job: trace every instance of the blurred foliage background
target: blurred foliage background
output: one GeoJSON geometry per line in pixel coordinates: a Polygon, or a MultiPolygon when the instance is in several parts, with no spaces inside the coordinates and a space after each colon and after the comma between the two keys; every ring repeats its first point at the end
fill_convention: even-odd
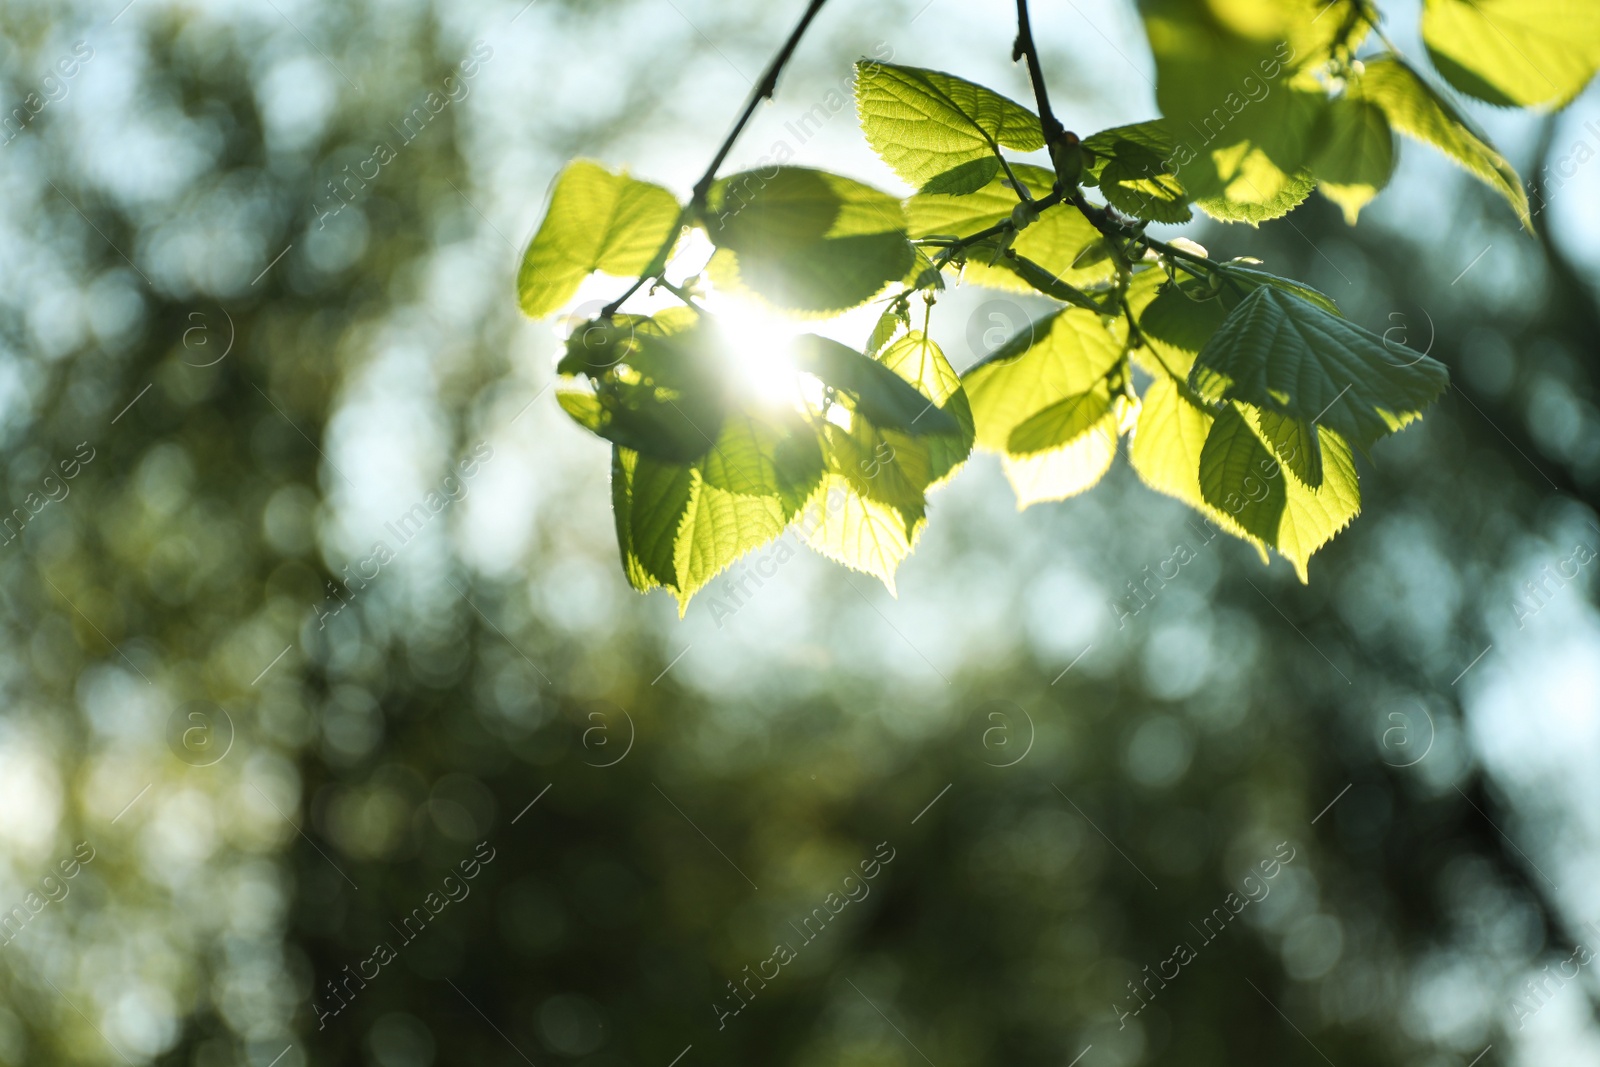
{"type": "MultiPolygon", "coordinates": [[[[1550,582],[1577,545],[1600,545],[1595,339],[1600,333],[1595,93],[1557,121],[1481,115],[1543,195],[1540,241],[1455,171],[1411,151],[1396,183],[1352,230],[1321,200],[1261,229],[1189,229],[1222,255],[1251,254],[1334,295],[1353,318],[1445,360],[1455,381],[1448,398],[1362,466],[1367,512],[1314,563],[1309,588],[1225,537],[1202,545],[1181,507],[1142,488],[1123,464],[1088,497],[1018,514],[994,460],[980,457],[940,496],[898,598],[803,551],[774,568],[739,567],[678,621],[669,598],[627,590],[610,530],[607,449],[566,421],[546,391],[559,338],[516,314],[511,278],[553,173],[581,153],[686,190],[798,7],[675,0],[424,3],[414,0],[89,4],[19,0],[0,12],[0,411],[4,708],[0,727],[0,1064],[670,1065],[675,1064],[1496,1064],[1600,1063],[1591,970],[1552,980],[1599,916],[1600,648],[1588,574],[1550,582]],[[1184,542],[1199,554],[1121,625],[1112,607],[1184,542]],[[1292,853],[1268,883],[1245,875],[1292,853]],[[330,583],[362,575],[353,600],[330,583]]],[[[1007,4],[834,2],[728,165],[748,165],[785,140],[798,156],[893,189],[845,111],[803,124],[863,53],[954,71],[1026,98],[1007,4]]],[[[1039,0],[1033,19],[1065,120],[1082,132],[1152,116],[1148,58],[1129,4],[1039,0]]],[[[933,332],[958,366],[978,358],[975,336],[1028,308],[964,290],[940,304],[933,332]]]]}

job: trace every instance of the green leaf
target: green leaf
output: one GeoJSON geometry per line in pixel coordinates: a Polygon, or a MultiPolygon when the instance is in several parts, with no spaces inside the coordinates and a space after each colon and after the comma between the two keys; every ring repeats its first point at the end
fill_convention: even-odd
{"type": "Polygon", "coordinates": [[[1002,456],[1002,467],[1013,489],[1020,511],[1036,503],[1064,500],[1094,486],[1109,468],[1115,456],[1119,437],[1118,418],[1114,411],[1109,411],[1087,430],[1057,448],[1020,456],[1007,454],[1002,456]]]}
{"type": "MultiPolygon", "coordinates": [[[[1116,272],[1100,234],[1079,212],[1065,209],[1048,210],[1014,237],[1009,249],[1034,264],[1057,282],[1073,286],[1092,285],[1110,280],[1116,272]]],[[[910,233],[913,237],[941,236],[966,237],[1011,217],[1019,202],[1009,179],[1001,175],[976,192],[961,196],[921,192],[905,201],[910,233]]],[[[965,282],[1022,293],[1051,292],[1036,279],[1030,280],[1026,269],[1001,254],[999,243],[986,242],[969,249],[962,276],[965,282]]],[[[1014,164],[1011,171],[1036,198],[1050,194],[1055,180],[1053,172],[1031,165],[1014,164]]],[[[1066,299],[1057,293],[1049,293],[1059,299],[1066,299]]]]}
{"type": "Polygon", "coordinates": [[[710,189],[704,219],[709,237],[719,248],[708,269],[718,286],[752,293],[774,307],[808,315],[837,312],[859,305],[906,276],[914,264],[914,251],[906,238],[904,213],[898,200],[868,186],[840,176],[806,168],[780,167],[767,171],[748,171],[720,180],[710,189]]]}
{"type": "MultiPolygon", "coordinates": [[[[807,540],[818,552],[879,579],[893,592],[895,571],[911,550],[926,521],[926,492],[950,477],[971,451],[974,424],[959,377],[934,343],[919,331],[912,331],[889,346],[880,357],[881,367],[915,390],[925,409],[950,419],[956,431],[912,434],[876,423],[867,411],[848,400],[842,402],[851,415],[848,429],[830,422],[824,428],[829,472],[806,512],[807,540]]],[[[919,429],[929,418],[924,414],[916,423],[919,429]]]]}
{"type": "Polygon", "coordinates": [[[612,493],[615,524],[624,570],[632,586],[642,592],[660,585],[675,589],[677,576],[673,563],[674,542],[688,507],[694,479],[690,467],[656,460],[626,448],[613,446],[612,493]]]}
{"type": "MultiPolygon", "coordinates": [[[[982,187],[969,194],[959,195],[922,190],[905,200],[905,209],[910,236],[917,238],[939,235],[954,237],[964,237],[1010,217],[1020,201],[1009,177],[998,175],[982,187]]],[[[1012,172],[1036,200],[1052,192],[1055,174],[1044,168],[1025,164],[1012,164],[1012,172]]]]}
{"type": "Polygon", "coordinates": [[[1170,157],[1179,180],[1198,206],[1217,219],[1255,223],[1285,215],[1308,196],[1313,184],[1305,169],[1313,131],[1325,99],[1319,87],[1293,72],[1323,59],[1331,39],[1316,24],[1317,7],[1293,0],[1228,0],[1208,5],[1186,0],[1149,0],[1141,6],[1156,65],[1158,102],[1176,147],[1170,157]],[[1315,43],[1309,52],[1302,43],[1315,43]]]}
{"type": "Polygon", "coordinates": [[[780,535],[792,517],[781,500],[772,496],[753,496],[729,492],[706,482],[700,470],[695,470],[691,497],[674,546],[673,562],[676,575],[675,592],[682,618],[693,595],[739,558],[780,535]]]}
{"type": "Polygon", "coordinates": [[[1366,63],[1363,74],[1351,84],[1350,92],[1381,107],[1395,130],[1431,145],[1502,195],[1509,202],[1525,227],[1532,229],[1527,194],[1515,169],[1471,126],[1466,118],[1419,74],[1396,57],[1385,55],[1366,63]]]}
{"type": "Polygon", "coordinates": [[[1219,294],[1212,294],[1210,299],[1197,299],[1197,295],[1205,293],[1207,287],[1200,283],[1183,284],[1165,284],[1137,317],[1140,332],[1159,360],[1160,366],[1167,374],[1186,379],[1200,350],[1227,318],[1228,312],[1219,294]]]}
{"type": "Polygon", "coordinates": [[[696,314],[685,307],[650,318],[624,316],[574,333],[558,370],[565,375],[583,373],[593,380],[590,394],[568,389],[558,393],[558,402],[577,422],[609,441],[658,459],[688,463],[707,452],[721,430],[728,405],[725,364],[714,337],[702,327],[696,314]]]}
{"type": "Polygon", "coordinates": [[[1426,0],[1422,24],[1423,37],[1433,63],[1454,88],[1490,103],[1507,107],[1566,106],[1583,90],[1600,66],[1600,5],[1585,0],[1426,0]]]}
{"type": "Polygon", "coordinates": [[[1001,146],[1030,152],[1045,146],[1038,118],[1026,109],[993,91],[949,74],[925,69],[864,61],[857,64],[857,105],[864,134],[871,147],[903,179],[916,188],[964,163],[998,155],[1001,146]]]}
{"type": "Polygon", "coordinates": [[[1201,452],[1198,477],[1203,496],[1209,505],[1226,513],[1252,537],[1276,548],[1279,523],[1286,508],[1287,494],[1281,468],[1237,405],[1227,403],[1214,418],[1201,452]]]}
{"type": "Polygon", "coordinates": [[[1225,305],[1230,311],[1249,293],[1261,286],[1270,286],[1309,302],[1334,316],[1343,317],[1342,312],[1334,300],[1317,290],[1298,281],[1243,265],[1238,261],[1230,261],[1219,266],[1225,276],[1239,283],[1244,292],[1235,294],[1231,286],[1224,286],[1222,296],[1225,305]]]}
{"type": "Polygon", "coordinates": [[[1198,354],[1190,375],[1190,386],[1207,401],[1237,400],[1310,423],[1319,423],[1362,450],[1415,419],[1448,385],[1448,375],[1443,365],[1423,354],[1395,344],[1275,287],[1262,286],[1249,295],[1229,316],[1198,354]]]}
{"type": "Polygon", "coordinates": [[[1290,561],[1302,583],[1308,581],[1307,565],[1311,556],[1343,529],[1359,512],[1359,484],[1349,446],[1335,433],[1324,427],[1316,428],[1323,461],[1323,483],[1315,489],[1302,483],[1291,468],[1277,462],[1259,433],[1256,412],[1245,406],[1230,403],[1217,415],[1202,449],[1199,480],[1206,502],[1232,516],[1253,537],[1265,542],[1290,561]]]}
{"type": "MultiPolygon", "coordinates": [[[[960,377],[934,342],[920,331],[913,330],[890,346],[878,358],[882,364],[901,377],[956,423],[957,429],[952,433],[924,433],[919,438],[928,453],[928,483],[922,487],[928,489],[947,480],[969,456],[975,439],[974,417],[960,377]]],[[[885,433],[892,445],[902,435],[890,430],[885,433]]]]}
{"type": "Polygon", "coordinates": [[[1257,547],[1264,564],[1267,560],[1264,541],[1248,532],[1231,514],[1210,504],[1201,490],[1199,470],[1203,450],[1214,421],[1212,412],[1188,399],[1184,385],[1168,377],[1157,378],[1143,394],[1138,420],[1129,447],[1129,459],[1136,473],[1150,488],[1186,503],[1223,530],[1257,547]]]}
{"type": "Polygon", "coordinates": [[[613,506],[624,570],[633,586],[643,592],[660,585],[676,594],[681,617],[693,595],[739,557],[778,536],[821,484],[824,473],[823,453],[814,432],[794,415],[773,420],[759,415],[742,414],[729,417],[713,448],[694,464],[656,460],[619,446],[613,450],[613,506]]]}
{"type": "Polygon", "coordinates": [[[610,171],[592,161],[578,160],[568,165],[556,179],[548,212],[525,251],[517,278],[519,305],[527,315],[538,318],[554,312],[570,300],[585,277],[596,270],[619,276],[636,276],[643,272],[678,225],[680,210],[676,199],[667,189],[610,171]]]}
{"type": "Polygon", "coordinates": [[[1395,138],[1384,111],[1367,100],[1346,95],[1333,100],[1324,112],[1315,137],[1316,147],[1311,159],[1311,167],[1323,194],[1343,209],[1347,224],[1355,225],[1360,210],[1390,181],[1396,162],[1395,138]]]}
{"type": "Polygon", "coordinates": [[[900,329],[909,327],[909,316],[906,308],[898,302],[891,301],[875,325],[863,353],[869,357],[875,357],[895,336],[900,329]]]}
{"type": "Polygon", "coordinates": [[[965,372],[962,379],[975,421],[977,443],[986,449],[1006,454],[1013,431],[1028,419],[1055,404],[1090,391],[1117,365],[1122,353],[1122,339],[1108,328],[1105,320],[1091,312],[1069,307],[1031,323],[987,358],[965,372]]]}
{"type": "Polygon", "coordinates": [[[936,176],[923,185],[919,192],[932,195],[965,195],[978,191],[994,180],[1000,170],[999,158],[991,155],[963,163],[936,176]]]}
{"type": "Polygon", "coordinates": [[[1091,173],[1108,203],[1129,215],[1154,222],[1180,223],[1190,221],[1189,196],[1175,174],[1174,158],[1176,145],[1161,119],[1101,131],[1085,140],[1084,146],[1098,156],[1091,173]]]}
{"type": "Polygon", "coordinates": [[[1007,439],[1006,452],[1012,456],[1023,456],[1051,450],[1070,443],[1101,421],[1111,411],[1112,401],[1109,385],[1103,380],[1088,392],[1062,400],[1043,409],[1026,419],[1013,430],[1007,439]]]}
{"type": "Polygon", "coordinates": [[[794,517],[817,487],[825,468],[823,452],[815,432],[801,420],[797,412],[784,412],[770,415],[747,412],[729,416],[715,446],[699,463],[704,484],[734,495],[777,499],[786,515],[794,517]]]}
{"type": "Polygon", "coordinates": [[[830,473],[813,497],[802,521],[802,529],[808,545],[821,554],[850,568],[879,578],[892,595],[896,593],[894,579],[899,565],[910,554],[926,521],[919,517],[908,523],[908,517],[892,506],[865,496],[845,476],[830,473]]]}
{"type": "Polygon", "coordinates": [[[1260,435],[1280,461],[1291,469],[1302,483],[1312,488],[1320,487],[1323,480],[1322,456],[1316,429],[1312,424],[1269,410],[1256,410],[1255,424],[1260,435]]]}
{"type": "Polygon", "coordinates": [[[849,395],[855,409],[881,427],[896,429],[912,434],[960,433],[960,426],[955,418],[882,363],[868,358],[838,342],[814,335],[804,335],[794,345],[794,364],[801,370],[815,375],[826,384],[849,395]]]}

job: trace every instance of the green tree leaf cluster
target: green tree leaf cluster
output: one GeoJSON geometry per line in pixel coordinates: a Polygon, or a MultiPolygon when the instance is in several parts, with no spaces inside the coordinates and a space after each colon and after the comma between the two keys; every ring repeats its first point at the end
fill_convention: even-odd
{"type": "MultiPolygon", "coordinates": [[[[718,177],[716,171],[822,1],[814,0],[689,199],[584,160],[564,170],[517,278],[522,309],[538,318],[563,307],[593,271],[635,279],[623,294],[574,334],[559,365],[563,409],[613,447],[613,502],[624,569],[635,588],[668,587],[681,606],[726,566],[796,523],[816,551],[894,586],[894,575],[927,524],[928,493],[954,474],[975,446],[998,454],[1021,506],[1066,499],[1093,486],[1112,465],[1124,435],[1138,477],[1260,550],[1285,556],[1304,582],[1310,557],[1356,517],[1361,503],[1355,456],[1419,417],[1449,384],[1443,365],[1345,320],[1334,300],[1246,259],[1216,260],[1190,240],[1157,241],[1147,225],[1190,222],[1194,206],[1215,219],[1256,224],[1285,215],[1319,189],[1351,222],[1389,181],[1398,160],[1396,132],[1429,144],[1502,195],[1528,225],[1528,200],[1514,170],[1436,81],[1388,44],[1380,12],[1366,0],[1140,0],[1155,67],[1160,117],[1079,138],[1053,114],[1023,0],[1014,57],[1027,62],[1036,109],[949,73],[868,60],[857,65],[856,104],[865,141],[913,192],[905,199],[822,169],[780,165],[718,177]],[[732,298],[798,321],[826,319],[875,302],[884,310],[860,349],[806,333],[785,354],[794,377],[791,400],[776,404],[740,388],[737,366],[751,340],[731,341],[713,308],[732,298]],[[1059,304],[959,376],[927,332],[940,292],[958,282],[1041,296],[1059,304]],[[665,280],[675,249],[692,229],[715,249],[701,272],[676,285],[665,280]],[[620,309],[644,287],[667,289],[683,306],[645,318],[620,309]],[[1044,151],[1049,167],[1019,156],[1044,151]]],[[[1600,16],[1576,0],[1427,0],[1422,32],[1439,75],[1454,89],[1501,106],[1562,106],[1600,67],[1600,16]]]]}

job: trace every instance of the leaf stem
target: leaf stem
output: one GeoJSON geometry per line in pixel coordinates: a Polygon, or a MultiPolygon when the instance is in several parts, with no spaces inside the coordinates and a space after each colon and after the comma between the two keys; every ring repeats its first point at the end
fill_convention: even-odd
{"type": "Polygon", "coordinates": [[[771,98],[775,92],[779,75],[792,56],[806,30],[826,0],[809,0],[808,6],[788,38],[768,66],[759,83],[754,85],[741,113],[701,177],[694,185],[690,202],[680,213],[679,218],[646,271],[621,295],[602,309],[601,318],[611,318],[624,302],[648,282],[659,280],[683,226],[689,224],[704,206],[716,174],[751,118],[760,102],[771,98]]]}

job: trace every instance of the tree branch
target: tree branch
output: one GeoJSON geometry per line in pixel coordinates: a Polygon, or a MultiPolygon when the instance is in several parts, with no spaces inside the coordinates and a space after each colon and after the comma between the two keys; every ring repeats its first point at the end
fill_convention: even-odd
{"type": "Polygon", "coordinates": [[[753,88],[740,115],[703,174],[694,186],[691,199],[646,271],[621,295],[602,310],[600,318],[611,318],[624,302],[650,280],[658,280],[682,227],[703,208],[717,173],[761,101],[772,98],[780,74],[796,49],[803,35],[826,0],[809,0],[808,6],[783,46],[771,61],[761,79],[753,88]]]}
{"type": "Polygon", "coordinates": [[[1013,49],[1013,61],[1026,58],[1040,119],[1041,127],[1047,146],[1054,144],[1066,131],[1051,109],[1035,42],[1032,35],[1027,4],[1027,0],[1017,0],[1017,14],[1018,30],[1013,49]]]}
{"type": "Polygon", "coordinates": [[[702,204],[718,170],[761,101],[773,98],[780,73],[791,57],[812,20],[824,4],[826,0],[810,0],[806,10],[788,39],[769,65],[761,80],[753,89],[743,111],[701,178],[694,187],[694,204],[702,204]]]}

